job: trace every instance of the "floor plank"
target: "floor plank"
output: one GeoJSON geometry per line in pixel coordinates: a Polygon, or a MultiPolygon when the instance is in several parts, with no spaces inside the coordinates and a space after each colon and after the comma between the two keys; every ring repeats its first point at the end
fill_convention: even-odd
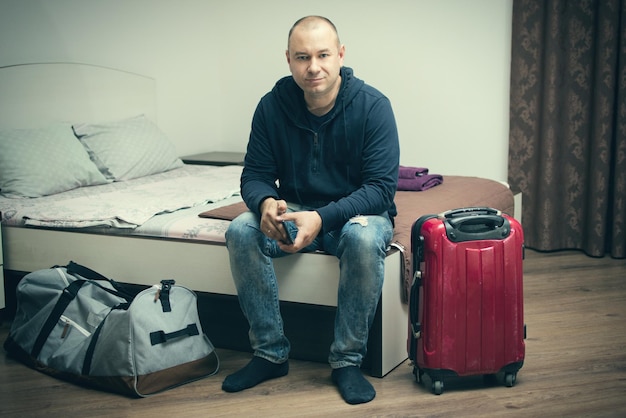
{"type": "MultiPolygon", "coordinates": [[[[218,375],[146,399],[134,399],[84,388],[50,377],[29,369],[4,355],[0,355],[0,416],[5,417],[67,417],[244,416],[264,417],[323,416],[361,417],[366,416],[402,417],[407,416],[563,416],[626,417],[626,260],[590,258],[578,252],[539,253],[528,250],[524,264],[525,320],[528,332],[525,363],[513,388],[507,388],[500,382],[485,382],[480,376],[446,381],[445,391],[440,397],[430,393],[428,382],[421,386],[414,381],[412,367],[407,361],[382,379],[368,377],[378,392],[376,398],[368,404],[353,406],[345,404],[330,380],[330,370],[326,364],[291,360],[290,375],[260,385],[250,390],[234,394],[221,391],[221,383],[224,377],[244,365],[250,354],[227,350],[218,350],[221,360],[221,370],[218,375]]],[[[0,340],[4,342],[10,325],[6,320],[0,327],[0,340]]]]}

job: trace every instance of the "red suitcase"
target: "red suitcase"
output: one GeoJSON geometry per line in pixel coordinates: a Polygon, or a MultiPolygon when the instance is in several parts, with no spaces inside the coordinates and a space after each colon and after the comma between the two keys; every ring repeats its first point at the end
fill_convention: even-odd
{"type": "Polygon", "coordinates": [[[423,216],[414,223],[411,234],[414,276],[409,304],[409,330],[408,355],[413,362],[415,378],[420,383],[424,373],[430,377],[434,394],[442,394],[445,379],[452,376],[495,375],[502,373],[506,386],[513,386],[525,355],[525,327],[523,319],[523,303],[522,262],[524,254],[523,232],[521,226],[515,219],[492,208],[463,208],[436,215],[423,216]]]}

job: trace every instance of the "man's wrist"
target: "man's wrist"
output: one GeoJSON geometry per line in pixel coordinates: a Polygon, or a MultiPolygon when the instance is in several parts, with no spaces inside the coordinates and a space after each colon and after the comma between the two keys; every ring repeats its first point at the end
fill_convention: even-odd
{"type": "Polygon", "coordinates": [[[267,196],[263,198],[262,198],[260,202],[258,207],[259,209],[259,213],[263,214],[263,209],[264,205],[268,200],[269,199],[276,200],[275,197],[271,196],[267,196]]]}

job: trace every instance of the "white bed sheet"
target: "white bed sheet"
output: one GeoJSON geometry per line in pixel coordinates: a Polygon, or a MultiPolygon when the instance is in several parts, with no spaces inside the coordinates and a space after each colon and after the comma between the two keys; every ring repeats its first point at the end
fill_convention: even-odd
{"type": "Polygon", "coordinates": [[[175,239],[207,241],[214,243],[225,243],[225,233],[231,221],[207,218],[202,218],[198,216],[200,213],[220,207],[240,202],[242,201],[242,197],[238,194],[226,199],[216,202],[184,209],[170,213],[166,213],[155,216],[142,225],[132,231],[132,235],[137,235],[175,239]]]}
{"type": "Polygon", "coordinates": [[[6,225],[85,230],[85,232],[124,233],[192,239],[222,240],[228,222],[210,219],[202,219],[197,216],[200,212],[242,200],[239,196],[239,183],[242,167],[238,166],[217,167],[213,166],[186,165],[180,168],[167,172],[128,181],[90,187],[85,187],[54,195],[33,199],[15,199],[0,197],[0,210],[2,214],[2,222],[6,225]]]}

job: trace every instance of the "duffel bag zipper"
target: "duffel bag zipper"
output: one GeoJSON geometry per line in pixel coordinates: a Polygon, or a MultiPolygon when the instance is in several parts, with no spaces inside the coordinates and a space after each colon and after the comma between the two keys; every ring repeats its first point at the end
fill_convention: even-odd
{"type": "Polygon", "coordinates": [[[74,321],[63,315],[61,315],[60,319],[65,323],[64,328],[62,332],[61,338],[65,338],[69,330],[70,326],[74,328],[84,335],[86,337],[92,336],[90,335],[92,334],[74,321]]]}
{"type": "Polygon", "coordinates": [[[65,274],[60,268],[56,268],[55,270],[56,270],[60,277],[63,281],[66,286],[69,286],[70,283],[65,274]]]}

